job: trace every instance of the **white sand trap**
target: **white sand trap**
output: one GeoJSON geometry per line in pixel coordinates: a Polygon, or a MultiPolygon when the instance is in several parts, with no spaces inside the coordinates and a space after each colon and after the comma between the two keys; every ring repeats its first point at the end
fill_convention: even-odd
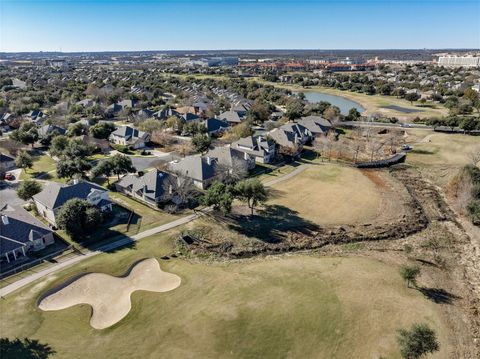
{"type": "Polygon", "coordinates": [[[149,258],[140,262],[133,267],[129,275],[121,278],[101,273],[91,273],[79,278],[70,284],[43,299],[39,304],[39,308],[45,311],[61,310],[79,304],[88,304],[94,310],[89,324],[96,329],[104,329],[118,322],[128,314],[131,308],[130,296],[134,291],[141,290],[156,292],[166,292],[177,288],[181,282],[181,278],[176,275],[162,271],[157,260],[153,258],[149,258]]]}

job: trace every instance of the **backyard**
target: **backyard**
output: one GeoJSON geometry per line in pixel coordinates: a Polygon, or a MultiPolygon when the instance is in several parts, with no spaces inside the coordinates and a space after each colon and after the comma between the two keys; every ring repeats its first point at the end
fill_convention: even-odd
{"type": "Polygon", "coordinates": [[[99,331],[92,328],[89,323],[91,308],[84,304],[60,311],[44,312],[37,307],[38,300],[45,291],[63,283],[74,275],[90,272],[100,272],[118,276],[124,274],[139,258],[168,256],[173,250],[173,239],[178,233],[174,231],[140,240],[135,247],[97,256],[33,284],[0,301],[2,316],[1,337],[32,337],[50,345],[57,351],[56,357],[80,358],[183,357],[253,357],[276,358],[282,357],[359,358],[379,357],[400,358],[395,338],[398,330],[419,321],[427,323],[437,330],[442,350],[434,358],[448,358],[450,350],[449,339],[437,307],[417,290],[407,288],[399,275],[397,266],[366,258],[318,257],[314,255],[291,255],[232,262],[202,262],[176,258],[159,260],[162,270],[178,275],[182,281],[181,286],[171,292],[157,293],[141,291],[132,294],[132,310],[124,319],[110,328],[99,331]]]}

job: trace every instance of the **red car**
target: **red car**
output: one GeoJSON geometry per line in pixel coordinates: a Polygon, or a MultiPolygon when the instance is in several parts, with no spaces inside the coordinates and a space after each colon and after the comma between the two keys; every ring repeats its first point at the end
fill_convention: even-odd
{"type": "Polygon", "coordinates": [[[5,175],[5,179],[9,181],[11,181],[15,180],[15,176],[14,175],[10,173],[6,173],[5,175]]]}

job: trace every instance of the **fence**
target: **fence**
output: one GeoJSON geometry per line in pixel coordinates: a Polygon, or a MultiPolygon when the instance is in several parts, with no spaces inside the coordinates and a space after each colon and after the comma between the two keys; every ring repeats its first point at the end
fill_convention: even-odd
{"type": "Polygon", "coordinates": [[[397,154],[390,158],[382,160],[367,162],[357,163],[355,166],[358,168],[376,168],[389,167],[391,166],[405,161],[406,157],[406,153],[402,151],[402,153],[397,154]]]}
{"type": "Polygon", "coordinates": [[[0,279],[4,279],[38,265],[46,261],[48,261],[62,254],[70,253],[74,251],[74,247],[70,244],[68,247],[49,254],[49,255],[33,260],[23,264],[4,272],[0,272],[0,279]]]}

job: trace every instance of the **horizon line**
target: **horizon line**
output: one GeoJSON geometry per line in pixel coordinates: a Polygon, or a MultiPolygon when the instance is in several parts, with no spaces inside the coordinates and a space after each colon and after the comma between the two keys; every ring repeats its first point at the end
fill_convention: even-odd
{"type": "Polygon", "coordinates": [[[470,47],[463,47],[459,48],[453,47],[448,47],[430,48],[426,47],[424,48],[252,48],[210,49],[169,49],[147,50],[87,50],[67,51],[49,50],[27,51],[0,51],[0,54],[44,53],[58,53],[62,54],[85,53],[108,53],[131,52],[186,52],[190,51],[194,52],[223,51],[393,51],[416,50],[447,50],[451,51],[453,50],[458,51],[462,50],[473,51],[480,51],[480,48],[470,47]]]}

